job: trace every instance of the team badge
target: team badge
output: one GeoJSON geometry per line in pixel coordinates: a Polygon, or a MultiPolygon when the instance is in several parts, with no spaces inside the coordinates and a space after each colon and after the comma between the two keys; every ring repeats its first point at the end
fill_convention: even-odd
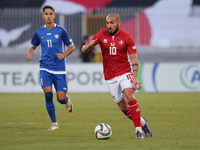
{"type": "Polygon", "coordinates": [[[56,33],[55,38],[58,39],[59,35],[58,36],[56,33]]]}
{"type": "Polygon", "coordinates": [[[125,41],[121,40],[119,42],[120,45],[124,44],[124,42],[125,41]]]}
{"type": "Polygon", "coordinates": [[[42,41],[44,38],[44,36],[41,36],[42,41]]]}

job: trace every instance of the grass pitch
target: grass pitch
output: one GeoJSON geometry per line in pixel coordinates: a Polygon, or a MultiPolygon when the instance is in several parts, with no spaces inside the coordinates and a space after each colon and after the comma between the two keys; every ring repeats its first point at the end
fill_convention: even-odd
{"type": "Polygon", "coordinates": [[[3,150],[56,150],[101,150],[124,150],[128,149],[147,150],[195,150],[200,149],[200,121],[199,117],[200,113],[200,93],[137,93],[136,97],[139,103],[141,110],[141,115],[147,117],[149,121],[149,125],[153,133],[153,138],[145,138],[142,140],[135,139],[135,130],[132,121],[125,117],[108,93],[98,94],[69,94],[70,98],[74,104],[74,108],[71,114],[65,109],[65,106],[57,102],[55,93],[54,96],[54,102],[56,110],[57,119],[60,129],[55,131],[48,131],[47,129],[51,126],[51,122],[46,110],[44,96],[43,94],[0,94],[0,149],[3,150]],[[103,122],[110,125],[112,129],[113,133],[112,137],[108,140],[97,140],[94,135],[94,129],[96,125],[103,122]]]}

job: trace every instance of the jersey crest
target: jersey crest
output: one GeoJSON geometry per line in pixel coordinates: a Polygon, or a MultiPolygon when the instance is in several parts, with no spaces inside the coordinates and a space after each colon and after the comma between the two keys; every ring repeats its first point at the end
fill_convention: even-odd
{"type": "Polygon", "coordinates": [[[124,43],[123,39],[122,41],[121,39],[119,42],[120,45],[123,45],[124,43]]]}
{"type": "Polygon", "coordinates": [[[57,34],[56,33],[55,38],[58,39],[59,35],[57,34]]]}

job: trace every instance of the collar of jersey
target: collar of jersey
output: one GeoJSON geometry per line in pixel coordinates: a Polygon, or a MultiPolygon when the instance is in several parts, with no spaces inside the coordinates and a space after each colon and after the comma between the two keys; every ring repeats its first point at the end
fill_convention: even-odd
{"type": "MultiPolygon", "coordinates": [[[[56,27],[56,25],[58,24],[54,23],[54,27],[56,27]]],[[[46,24],[42,27],[45,27],[46,29],[46,24]]]]}

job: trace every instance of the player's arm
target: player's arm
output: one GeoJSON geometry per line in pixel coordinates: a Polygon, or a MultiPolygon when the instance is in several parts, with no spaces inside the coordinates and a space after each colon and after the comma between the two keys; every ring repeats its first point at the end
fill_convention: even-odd
{"type": "Polygon", "coordinates": [[[70,37],[66,30],[64,28],[60,28],[62,29],[62,40],[66,46],[68,46],[67,50],[63,53],[58,53],[54,55],[57,55],[58,59],[61,60],[68,56],[75,50],[75,46],[72,39],[70,37]]]}
{"type": "Polygon", "coordinates": [[[31,59],[32,61],[32,55],[34,54],[36,47],[30,47],[29,50],[27,58],[26,56],[26,60],[28,63],[31,59]]]}
{"type": "Polygon", "coordinates": [[[85,45],[84,44],[81,50],[83,53],[88,53],[92,48],[95,44],[95,43],[97,40],[96,38],[95,40],[91,40],[88,44],[87,42],[85,45]]]}
{"type": "Polygon", "coordinates": [[[133,81],[134,85],[138,91],[139,90],[141,89],[141,84],[139,80],[138,82],[138,74],[139,68],[139,64],[137,56],[137,53],[132,53],[134,54],[130,54],[130,56],[132,63],[132,67],[134,75],[133,81]]]}
{"type": "Polygon", "coordinates": [[[67,50],[62,54],[60,53],[54,55],[58,55],[56,56],[60,59],[58,60],[61,60],[70,55],[75,49],[75,45],[71,45],[73,46],[69,46],[67,50]]]}
{"type": "Polygon", "coordinates": [[[31,43],[31,45],[29,49],[28,56],[27,55],[26,60],[28,63],[31,59],[32,61],[32,55],[34,54],[35,50],[40,43],[39,39],[37,35],[37,31],[36,31],[33,36],[31,43]]]}

